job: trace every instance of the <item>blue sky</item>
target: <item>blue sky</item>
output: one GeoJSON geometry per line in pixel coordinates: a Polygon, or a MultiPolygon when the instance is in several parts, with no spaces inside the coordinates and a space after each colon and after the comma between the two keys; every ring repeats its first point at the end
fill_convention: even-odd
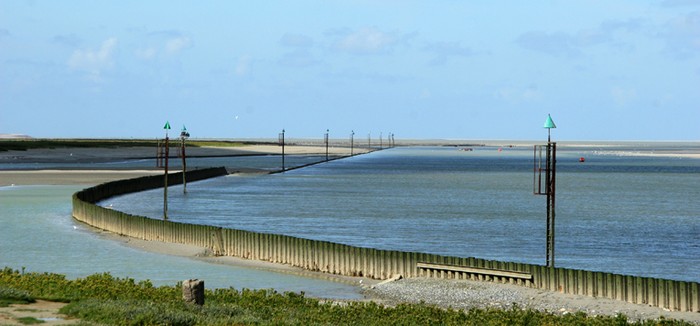
{"type": "Polygon", "coordinates": [[[549,112],[558,126],[552,138],[564,140],[700,140],[700,0],[642,0],[424,1],[88,1],[0,0],[0,133],[19,133],[39,137],[98,137],[149,138],[162,137],[164,122],[169,121],[177,134],[184,123],[193,137],[228,138],[275,138],[284,127],[288,137],[320,138],[328,128],[332,138],[346,138],[352,129],[360,136],[394,133],[396,138],[495,139],[532,140],[547,137],[542,127],[549,112]]]}

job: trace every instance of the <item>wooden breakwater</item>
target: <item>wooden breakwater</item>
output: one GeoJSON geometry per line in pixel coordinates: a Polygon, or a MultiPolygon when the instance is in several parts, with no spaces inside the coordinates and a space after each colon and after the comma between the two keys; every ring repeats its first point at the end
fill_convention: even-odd
{"type": "MultiPolygon", "coordinates": [[[[73,216],[78,220],[95,227],[122,235],[152,241],[160,241],[193,245],[207,248],[216,254],[286,264],[310,270],[342,275],[367,277],[377,279],[386,279],[399,274],[405,277],[428,277],[482,280],[517,284],[535,288],[572,294],[607,298],[666,308],[670,310],[700,312],[700,283],[689,282],[561,268],[551,268],[540,265],[496,261],[474,258],[451,257],[432,254],[373,249],[275,234],[260,233],[219,227],[174,222],[133,215],[95,205],[99,201],[116,195],[163,187],[163,176],[148,176],[139,178],[109,182],[73,194],[73,216]]],[[[227,174],[224,168],[187,171],[187,181],[194,181],[227,174]]],[[[169,184],[181,183],[181,173],[169,175],[169,184]]]]}

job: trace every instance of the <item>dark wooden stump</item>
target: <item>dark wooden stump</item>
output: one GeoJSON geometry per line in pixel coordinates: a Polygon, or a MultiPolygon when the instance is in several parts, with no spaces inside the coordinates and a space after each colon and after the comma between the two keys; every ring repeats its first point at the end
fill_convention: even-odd
{"type": "Polygon", "coordinates": [[[196,279],[190,279],[183,281],[182,287],[183,299],[185,302],[192,303],[202,306],[204,303],[204,281],[196,279]]]}

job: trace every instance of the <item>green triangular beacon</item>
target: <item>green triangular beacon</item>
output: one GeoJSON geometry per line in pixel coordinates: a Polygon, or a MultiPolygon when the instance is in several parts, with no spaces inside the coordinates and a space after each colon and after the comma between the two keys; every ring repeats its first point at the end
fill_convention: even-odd
{"type": "Polygon", "coordinates": [[[166,121],[166,123],[163,129],[169,130],[170,129],[171,129],[169,122],[170,121],[166,121]]]}
{"type": "Polygon", "coordinates": [[[552,119],[550,115],[548,113],[548,117],[544,125],[544,128],[550,129],[552,128],[556,128],[556,126],[552,119]]]}

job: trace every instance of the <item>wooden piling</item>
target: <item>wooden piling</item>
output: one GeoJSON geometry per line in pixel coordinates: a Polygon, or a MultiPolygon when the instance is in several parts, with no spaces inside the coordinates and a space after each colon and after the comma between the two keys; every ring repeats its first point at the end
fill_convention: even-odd
{"type": "MultiPolygon", "coordinates": [[[[163,177],[142,177],[128,180],[120,180],[85,189],[73,195],[73,216],[78,220],[98,228],[119,234],[150,241],[163,241],[193,245],[210,249],[216,254],[283,263],[312,270],[351,276],[359,275],[377,279],[387,279],[399,274],[405,277],[430,277],[489,280],[496,282],[511,283],[530,287],[579,295],[602,297],[682,311],[700,312],[700,285],[696,282],[689,282],[550,267],[540,265],[504,262],[467,257],[448,257],[431,254],[372,249],[275,234],[266,234],[218,227],[171,222],[132,215],[95,205],[99,201],[113,196],[156,188],[163,186],[163,177]],[[507,273],[481,274],[468,273],[463,270],[419,269],[417,263],[428,263],[526,273],[532,276],[528,279],[509,277],[507,273]]],[[[192,182],[214,176],[227,174],[224,168],[187,171],[187,180],[192,182]]],[[[171,179],[174,184],[183,178],[179,174],[171,179]]]]}

